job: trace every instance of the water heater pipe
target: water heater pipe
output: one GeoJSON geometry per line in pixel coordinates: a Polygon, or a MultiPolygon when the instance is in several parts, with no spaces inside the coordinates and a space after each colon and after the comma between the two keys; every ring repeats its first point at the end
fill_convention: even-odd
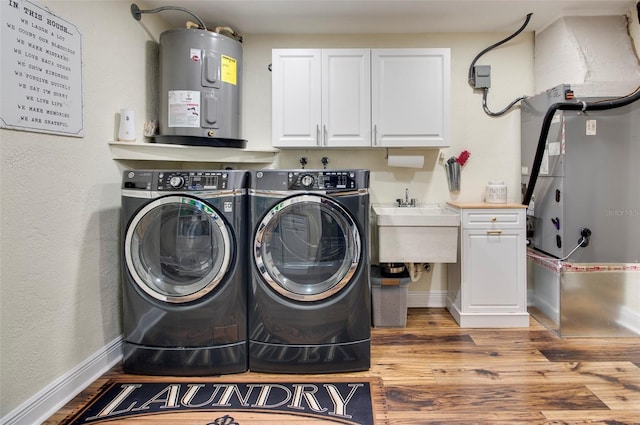
{"type": "Polygon", "coordinates": [[[155,13],[160,12],[166,10],[172,10],[181,11],[186,13],[192,16],[198,23],[198,24],[202,29],[207,30],[207,28],[203,21],[196,15],[191,11],[185,8],[176,6],[166,6],[153,9],[146,10],[142,10],[134,3],[132,3],[130,9],[131,14],[135,20],[140,21],[142,13],[155,13]]]}
{"type": "Polygon", "coordinates": [[[215,32],[219,34],[223,31],[229,32],[231,36],[237,40],[242,43],[243,42],[243,38],[232,28],[227,26],[219,26],[215,28],[215,32]]]}
{"type": "Polygon", "coordinates": [[[561,110],[572,110],[585,112],[590,111],[598,111],[614,109],[626,106],[640,99],[640,86],[632,93],[623,97],[611,100],[591,102],[576,102],[556,103],[550,106],[544,117],[541,132],[537,146],[533,164],[531,170],[531,175],[527,186],[527,190],[523,199],[523,204],[528,206],[531,200],[544,155],[545,146],[551,123],[556,111],[561,110]]]}

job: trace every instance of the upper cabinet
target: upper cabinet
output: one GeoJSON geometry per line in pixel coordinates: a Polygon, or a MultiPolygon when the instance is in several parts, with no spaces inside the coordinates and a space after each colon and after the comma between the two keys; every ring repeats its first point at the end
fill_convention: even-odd
{"type": "Polygon", "coordinates": [[[273,143],[274,147],[355,147],[370,146],[371,119],[370,110],[370,49],[275,49],[272,54],[272,100],[273,104],[272,117],[273,143]]]}
{"type": "Polygon", "coordinates": [[[372,102],[371,109],[373,128],[373,146],[394,147],[447,147],[451,144],[449,139],[450,115],[450,49],[380,49],[372,50],[372,102]]]}
{"type": "Polygon", "coordinates": [[[272,53],[272,114],[273,146],[281,148],[342,147],[444,147],[449,145],[450,65],[450,49],[274,49],[272,53]]]}

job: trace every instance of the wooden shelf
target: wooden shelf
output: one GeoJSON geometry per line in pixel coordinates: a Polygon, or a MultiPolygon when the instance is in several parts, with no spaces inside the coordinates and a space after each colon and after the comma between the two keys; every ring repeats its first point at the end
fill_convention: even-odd
{"type": "Polygon", "coordinates": [[[124,142],[114,141],[109,143],[111,153],[114,160],[170,161],[195,162],[238,163],[272,163],[279,150],[270,148],[258,149],[245,149],[198,146],[192,146],[173,144],[167,144],[136,142],[124,142]]]}

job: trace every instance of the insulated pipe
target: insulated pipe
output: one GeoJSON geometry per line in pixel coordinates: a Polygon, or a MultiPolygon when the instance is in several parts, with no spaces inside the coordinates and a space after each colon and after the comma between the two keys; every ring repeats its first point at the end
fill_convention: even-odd
{"type": "Polygon", "coordinates": [[[599,111],[620,108],[628,105],[640,99],[640,86],[633,93],[624,97],[612,100],[587,103],[586,101],[578,102],[556,103],[550,106],[544,117],[541,132],[537,146],[533,164],[529,181],[527,185],[527,190],[523,199],[523,204],[528,206],[531,200],[542,162],[548,134],[553,117],[558,110],[573,110],[585,112],[588,111],[599,111]]]}

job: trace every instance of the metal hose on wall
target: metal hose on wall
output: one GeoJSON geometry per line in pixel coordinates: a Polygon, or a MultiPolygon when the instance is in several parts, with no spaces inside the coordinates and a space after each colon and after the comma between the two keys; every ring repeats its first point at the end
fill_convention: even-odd
{"type": "MultiPolygon", "coordinates": [[[[499,46],[511,40],[521,33],[526,27],[531,19],[532,13],[528,13],[524,22],[518,30],[506,38],[486,48],[476,55],[469,66],[468,75],[468,83],[473,87],[480,88],[476,85],[475,64],[481,56],[499,46]]],[[[489,87],[483,87],[483,94],[482,103],[484,112],[490,116],[497,117],[505,114],[519,102],[527,98],[529,96],[521,96],[514,100],[502,110],[498,112],[494,112],[489,109],[487,101],[489,87]]]]}

